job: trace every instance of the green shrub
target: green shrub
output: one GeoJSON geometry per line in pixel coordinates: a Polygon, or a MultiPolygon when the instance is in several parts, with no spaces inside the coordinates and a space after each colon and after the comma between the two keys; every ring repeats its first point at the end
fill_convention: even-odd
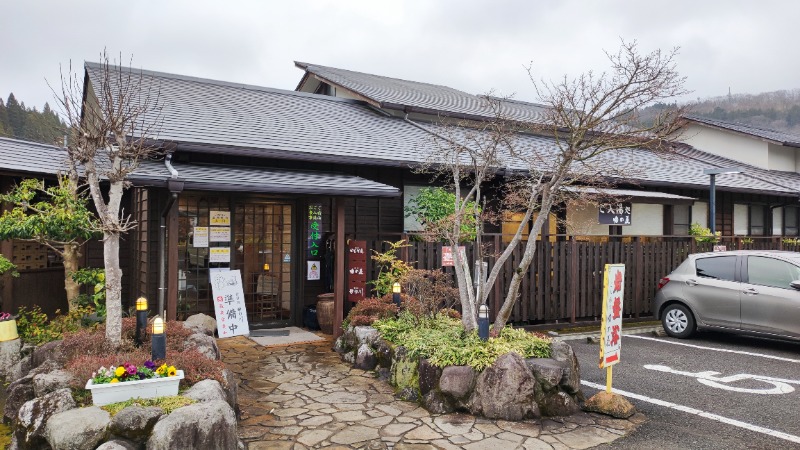
{"type": "Polygon", "coordinates": [[[79,306],[93,307],[99,317],[106,317],[106,305],[105,276],[104,269],[94,268],[83,268],[71,274],[71,278],[80,285],[89,287],[91,294],[81,294],[77,297],[76,302],[79,306]]]}
{"type": "Polygon", "coordinates": [[[371,258],[380,269],[376,280],[368,282],[374,286],[374,291],[380,296],[391,293],[394,282],[400,282],[404,275],[413,269],[411,265],[397,257],[396,253],[400,249],[409,245],[403,240],[395,242],[386,242],[390,247],[386,252],[378,252],[374,250],[371,258]]]}
{"type": "Polygon", "coordinates": [[[30,309],[23,306],[18,309],[17,324],[18,333],[22,341],[35,345],[39,345],[56,340],[62,339],[64,333],[77,331],[82,328],[85,316],[93,312],[93,308],[83,307],[79,307],[65,314],[61,314],[60,310],[56,311],[56,315],[50,320],[37,304],[30,309]]]}
{"type": "Polygon", "coordinates": [[[716,243],[720,241],[721,235],[721,231],[717,231],[713,236],[710,229],[704,227],[698,223],[694,223],[690,225],[689,234],[695,237],[696,242],[701,243],[716,243]]]}
{"type": "Polygon", "coordinates": [[[396,345],[403,345],[412,357],[426,358],[432,364],[441,368],[452,365],[468,365],[480,372],[502,355],[514,351],[524,358],[550,356],[550,339],[543,336],[529,333],[522,329],[504,328],[497,337],[490,338],[485,342],[480,339],[476,333],[466,333],[459,320],[439,314],[432,318],[420,319],[407,311],[402,311],[397,319],[378,320],[373,325],[386,340],[396,345]]]}
{"type": "Polygon", "coordinates": [[[8,272],[14,277],[18,277],[19,273],[16,270],[17,267],[10,261],[2,255],[0,253],[0,276],[8,272]]]}

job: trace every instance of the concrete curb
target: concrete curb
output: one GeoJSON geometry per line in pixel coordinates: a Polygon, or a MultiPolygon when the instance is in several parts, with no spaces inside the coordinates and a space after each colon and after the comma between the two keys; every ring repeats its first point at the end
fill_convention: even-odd
{"type": "MultiPolygon", "coordinates": [[[[600,336],[599,331],[590,331],[592,332],[568,333],[560,334],[556,336],[552,336],[553,339],[560,341],[575,340],[591,338],[599,340],[600,336]]],[[[663,328],[660,326],[651,326],[627,328],[623,327],[621,335],[649,333],[663,333],[663,328]]]]}

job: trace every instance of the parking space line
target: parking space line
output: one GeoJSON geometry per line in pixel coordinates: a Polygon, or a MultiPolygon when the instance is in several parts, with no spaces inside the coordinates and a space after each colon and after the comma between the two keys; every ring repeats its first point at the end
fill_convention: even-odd
{"type": "MultiPolygon", "coordinates": [[[[684,412],[706,418],[723,423],[788,441],[800,444],[800,436],[790,434],[751,424],[693,408],[658,399],[653,398],[618,389],[612,389],[613,392],[623,396],[684,412]]],[[[581,384],[588,387],[600,390],[605,390],[605,385],[595,383],[587,381],[581,380],[581,384]]]]}
{"type": "Polygon", "coordinates": [[[623,339],[630,338],[648,340],[663,343],[701,349],[727,353],[731,353],[777,360],[780,361],[796,363],[800,363],[800,360],[776,356],[744,351],[708,347],[680,342],[675,342],[662,339],[635,335],[625,335],[623,339]]]}

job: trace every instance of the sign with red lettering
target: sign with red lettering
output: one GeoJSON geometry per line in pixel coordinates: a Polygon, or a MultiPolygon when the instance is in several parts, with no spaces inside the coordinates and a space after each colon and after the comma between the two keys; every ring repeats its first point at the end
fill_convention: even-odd
{"type": "Polygon", "coordinates": [[[367,254],[366,241],[350,240],[347,245],[347,270],[348,284],[347,297],[350,302],[357,302],[363,300],[366,295],[366,282],[367,266],[366,268],[367,254]]]}
{"type": "MultiPolygon", "coordinates": [[[[453,267],[455,264],[452,249],[452,247],[448,245],[442,245],[442,254],[441,263],[442,267],[453,267]]],[[[462,260],[466,260],[466,251],[465,246],[459,246],[459,250],[460,256],[462,260]]]]}
{"type": "Polygon", "coordinates": [[[619,362],[620,358],[622,321],[624,290],[624,282],[625,264],[620,264],[605,264],[601,327],[600,358],[599,367],[603,368],[611,366],[619,362]]]}
{"type": "Polygon", "coordinates": [[[249,335],[249,328],[240,271],[235,270],[231,271],[217,271],[211,277],[211,283],[219,338],[225,338],[240,335],[249,335]]]}

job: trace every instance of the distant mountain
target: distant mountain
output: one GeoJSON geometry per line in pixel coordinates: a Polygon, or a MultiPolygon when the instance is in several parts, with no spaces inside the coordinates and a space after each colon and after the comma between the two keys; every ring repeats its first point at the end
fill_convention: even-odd
{"type": "Polygon", "coordinates": [[[5,103],[0,98],[0,136],[49,144],[56,144],[61,145],[66,131],[66,126],[56,113],[45,103],[43,110],[39,112],[35,107],[27,108],[23,102],[19,102],[12,92],[5,103]]]}
{"type": "MultiPolygon", "coordinates": [[[[688,105],[692,114],[704,117],[782,131],[794,134],[800,135],[800,89],[795,89],[755,94],[736,94],[711,98],[694,102],[688,105]]],[[[650,121],[660,110],[676,106],[661,103],[651,106],[640,111],[641,121],[650,121]]]]}

